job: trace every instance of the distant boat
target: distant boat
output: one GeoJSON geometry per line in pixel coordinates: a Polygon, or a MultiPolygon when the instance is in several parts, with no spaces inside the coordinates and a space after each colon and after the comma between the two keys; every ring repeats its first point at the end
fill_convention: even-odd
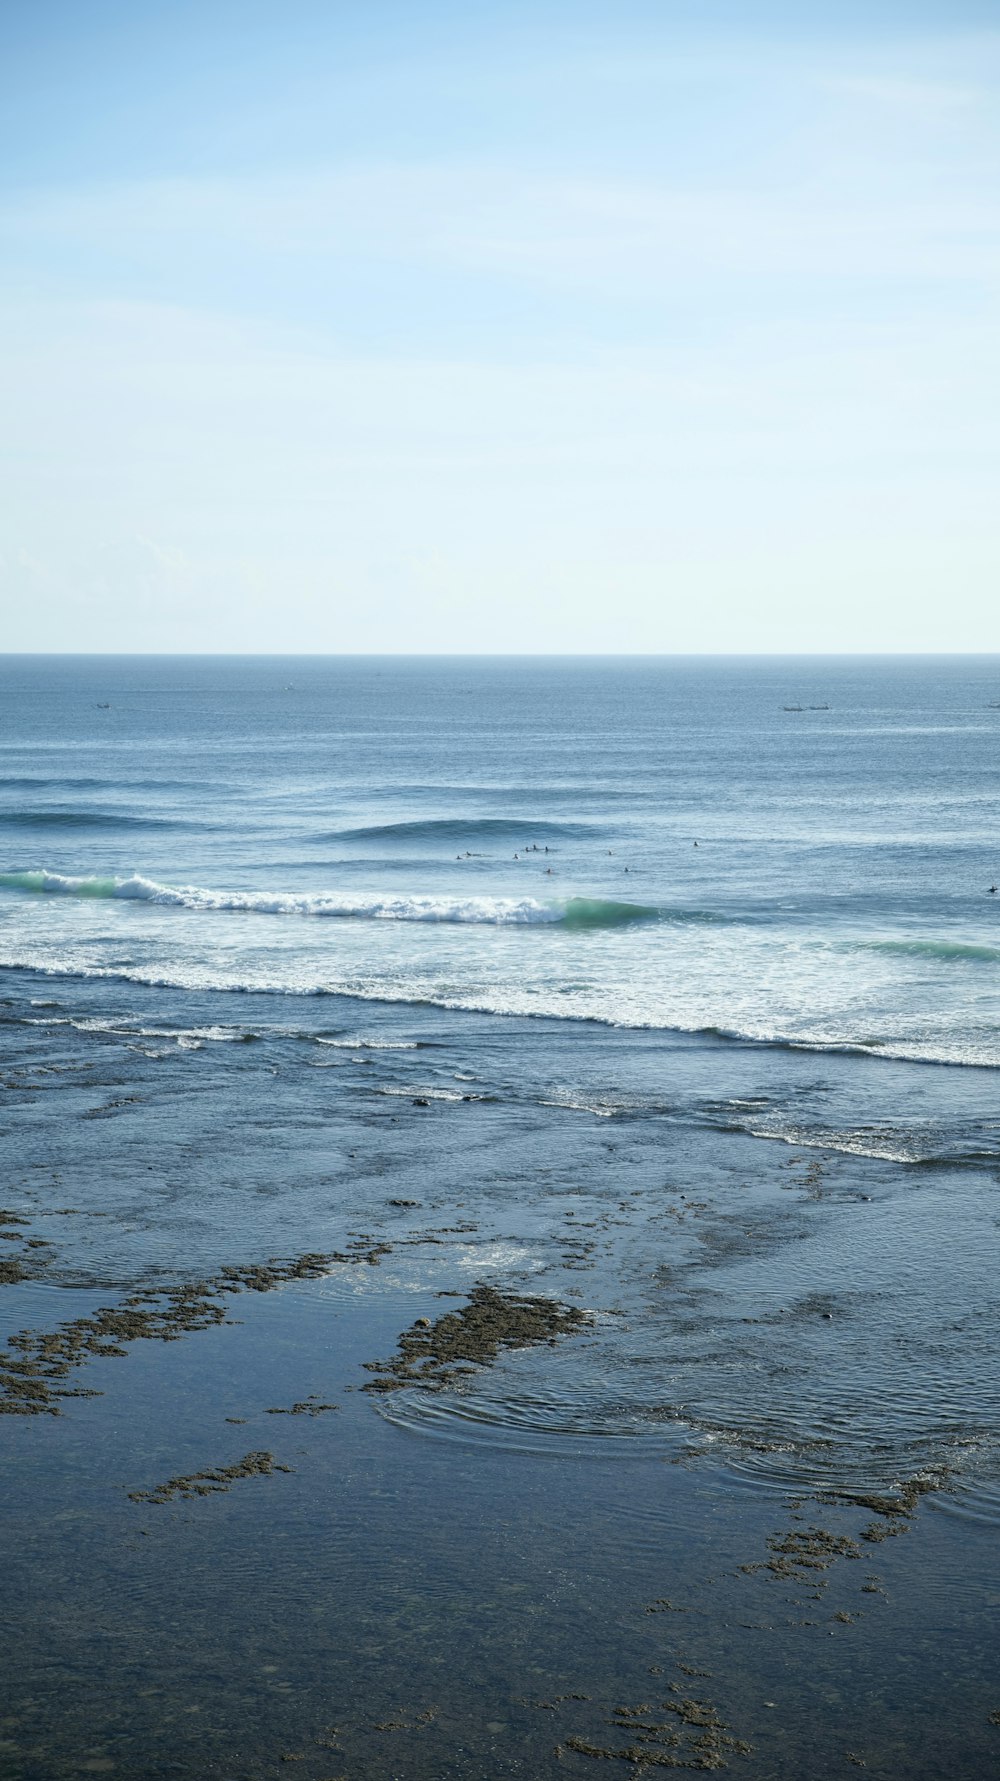
{"type": "Polygon", "coordinates": [[[802,712],[805,708],[799,704],[794,705],[784,705],[783,710],[787,712],[802,712]]]}
{"type": "Polygon", "coordinates": [[[996,709],[1000,709],[1000,701],[988,701],[988,708],[996,709]]]}
{"type": "Polygon", "coordinates": [[[826,711],[830,710],[829,704],[823,704],[821,705],[811,705],[807,708],[812,711],[826,711]]]}
{"type": "Polygon", "coordinates": [[[111,708],[110,703],[98,703],[96,708],[102,710],[110,710],[111,708]]]}

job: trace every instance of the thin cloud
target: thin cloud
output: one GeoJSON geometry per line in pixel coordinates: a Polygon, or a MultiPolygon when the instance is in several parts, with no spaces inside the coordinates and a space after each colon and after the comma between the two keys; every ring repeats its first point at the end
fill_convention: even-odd
{"type": "Polygon", "coordinates": [[[648,294],[650,282],[673,295],[706,279],[797,277],[863,283],[914,276],[941,283],[997,276],[1000,271],[1000,200],[948,188],[901,199],[897,190],[838,190],[792,179],[786,190],[682,187],[665,182],[535,177],[486,165],[357,168],[294,178],[148,181],[45,196],[7,206],[2,218],[9,266],[24,278],[56,261],[85,286],[125,282],[144,267],[184,303],[211,277],[241,279],[248,263],[266,261],[268,286],[310,276],[335,277],[344,266],[421,267],[445,278],[457,271],[542,285],[585,285],[596,293],[648,294]]]}
{"type": "Polygon", "coordinates": [[[987,102],[991,96],[987,89],[968,84],[961,84],[900,77],[874,76],[856,76],[831,80],[824,83],[830,93],[863,99],[886,111],[909,114],[918,119],[933,119],[975,109],[987,102]]]}

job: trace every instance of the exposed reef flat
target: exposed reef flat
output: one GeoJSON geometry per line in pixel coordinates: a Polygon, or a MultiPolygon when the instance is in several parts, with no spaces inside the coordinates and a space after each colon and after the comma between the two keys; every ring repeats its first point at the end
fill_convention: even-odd
{"type": "MultiPolygon", "coordinates": [[[[757,1140],[745,1133],[503,1098],[474,1102],[369,1091],[372,1061],[331,1071],[277,1073],[265,1043],[169,1059],[119,1058],[119,1074],[149,1072],[158,1113],[28,1129],[9,1182],[0,1248],[25,1271],[0,1292],[7,1534],[6,1611],[14,1629],[0,1756],[6,1781],[69,1781],[92,1771],[132,1781],[274,1781],[292,1771],[307,1781],[470,1781],[725,1769],[774,1781],[831,1781],[858,1766],[881,1781],[980,1781],[1000,1752],[991,1616],[999,1590],[989,1469],[954,1437],[956,1388],[974,1422],[985,1365],[958,1369],[954,1310],[931,1331],[914,1286],[914,1263],[940,1219],[942,1172],[757,1140]],[[208,1169],[206,1133],[224,1130],[227,1152],[208,1169]],[[189,1102],[191,1057],[210,1086],[189,1102]],[[181,1121],[200,1122],[197,1138],[171,1148],[181,1121]],[[939,1405],[925,1382],[948,1376],[939,1405]]],[[[977,1176],[954,1169],[946,1178],[955,1280],[979,1282],[986,1230],[977,1176]]]]}

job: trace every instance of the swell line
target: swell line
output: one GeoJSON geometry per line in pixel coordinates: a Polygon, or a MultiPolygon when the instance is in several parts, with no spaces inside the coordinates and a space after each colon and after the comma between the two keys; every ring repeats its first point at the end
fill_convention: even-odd
{"type": "Polygon", "coordinates": [[[934,959],[943,962],[1000,963],[1000,948],[979,943],[921,938],[899,939],[882,939],[849,943],[851,950],[865,950],[892,956],[934,959]]]}
{"type": "Polygon", "coordinates": [[[458,842],[471,840],[538,841],[556,838],[592,838],[601,836],[605,831],[593,825],[553,820],[502,818],[451,818],[416,819],[335,830],[329,838],[345,840],[445,840],[458,842]]]}
{"type": "MultiPolygon", "coordinates": [[[[136,874],[127,878],[73,876],[42,870],[0,873],[0,888],[29,894],[103,900],[116,899],[205,911],[225,911],[301,917],[515,926],[560,924],[575,928],[614,927],[660,919],[660,910],[627,902],[579,897],[549,900],[484,897],[464,898],[423,896],[367,897],[363,895],[222,890],[191,886],[169,886],[136,874]]],[[[700,912],[691,912],[690,919],[712,919],[700,912]]],[[[673,919],[684,919],[684,912],[670,912],[673,919]]]]}
{"type": "Polygon", "coordinates": [[[200,826],[188,820],[107,810],[85,809],[63,810],[49,807],[0,811],[0,827],[32,829],[46,828],[61,829],[139,830],[178,829],[200,826]]]}

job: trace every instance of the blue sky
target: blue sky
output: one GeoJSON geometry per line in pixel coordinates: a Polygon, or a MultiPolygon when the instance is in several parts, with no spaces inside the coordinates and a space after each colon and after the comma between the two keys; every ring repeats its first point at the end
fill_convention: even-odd
{"type": "Polygon", "coordinates": [[[0,545],[4,649],[553,651],[1000,650],[996,500],[1000,335],[1000,20],[984,5],[771,5],[431,3],[122,4],[12,0],[0,18],[3,488],[0,545]]]}

